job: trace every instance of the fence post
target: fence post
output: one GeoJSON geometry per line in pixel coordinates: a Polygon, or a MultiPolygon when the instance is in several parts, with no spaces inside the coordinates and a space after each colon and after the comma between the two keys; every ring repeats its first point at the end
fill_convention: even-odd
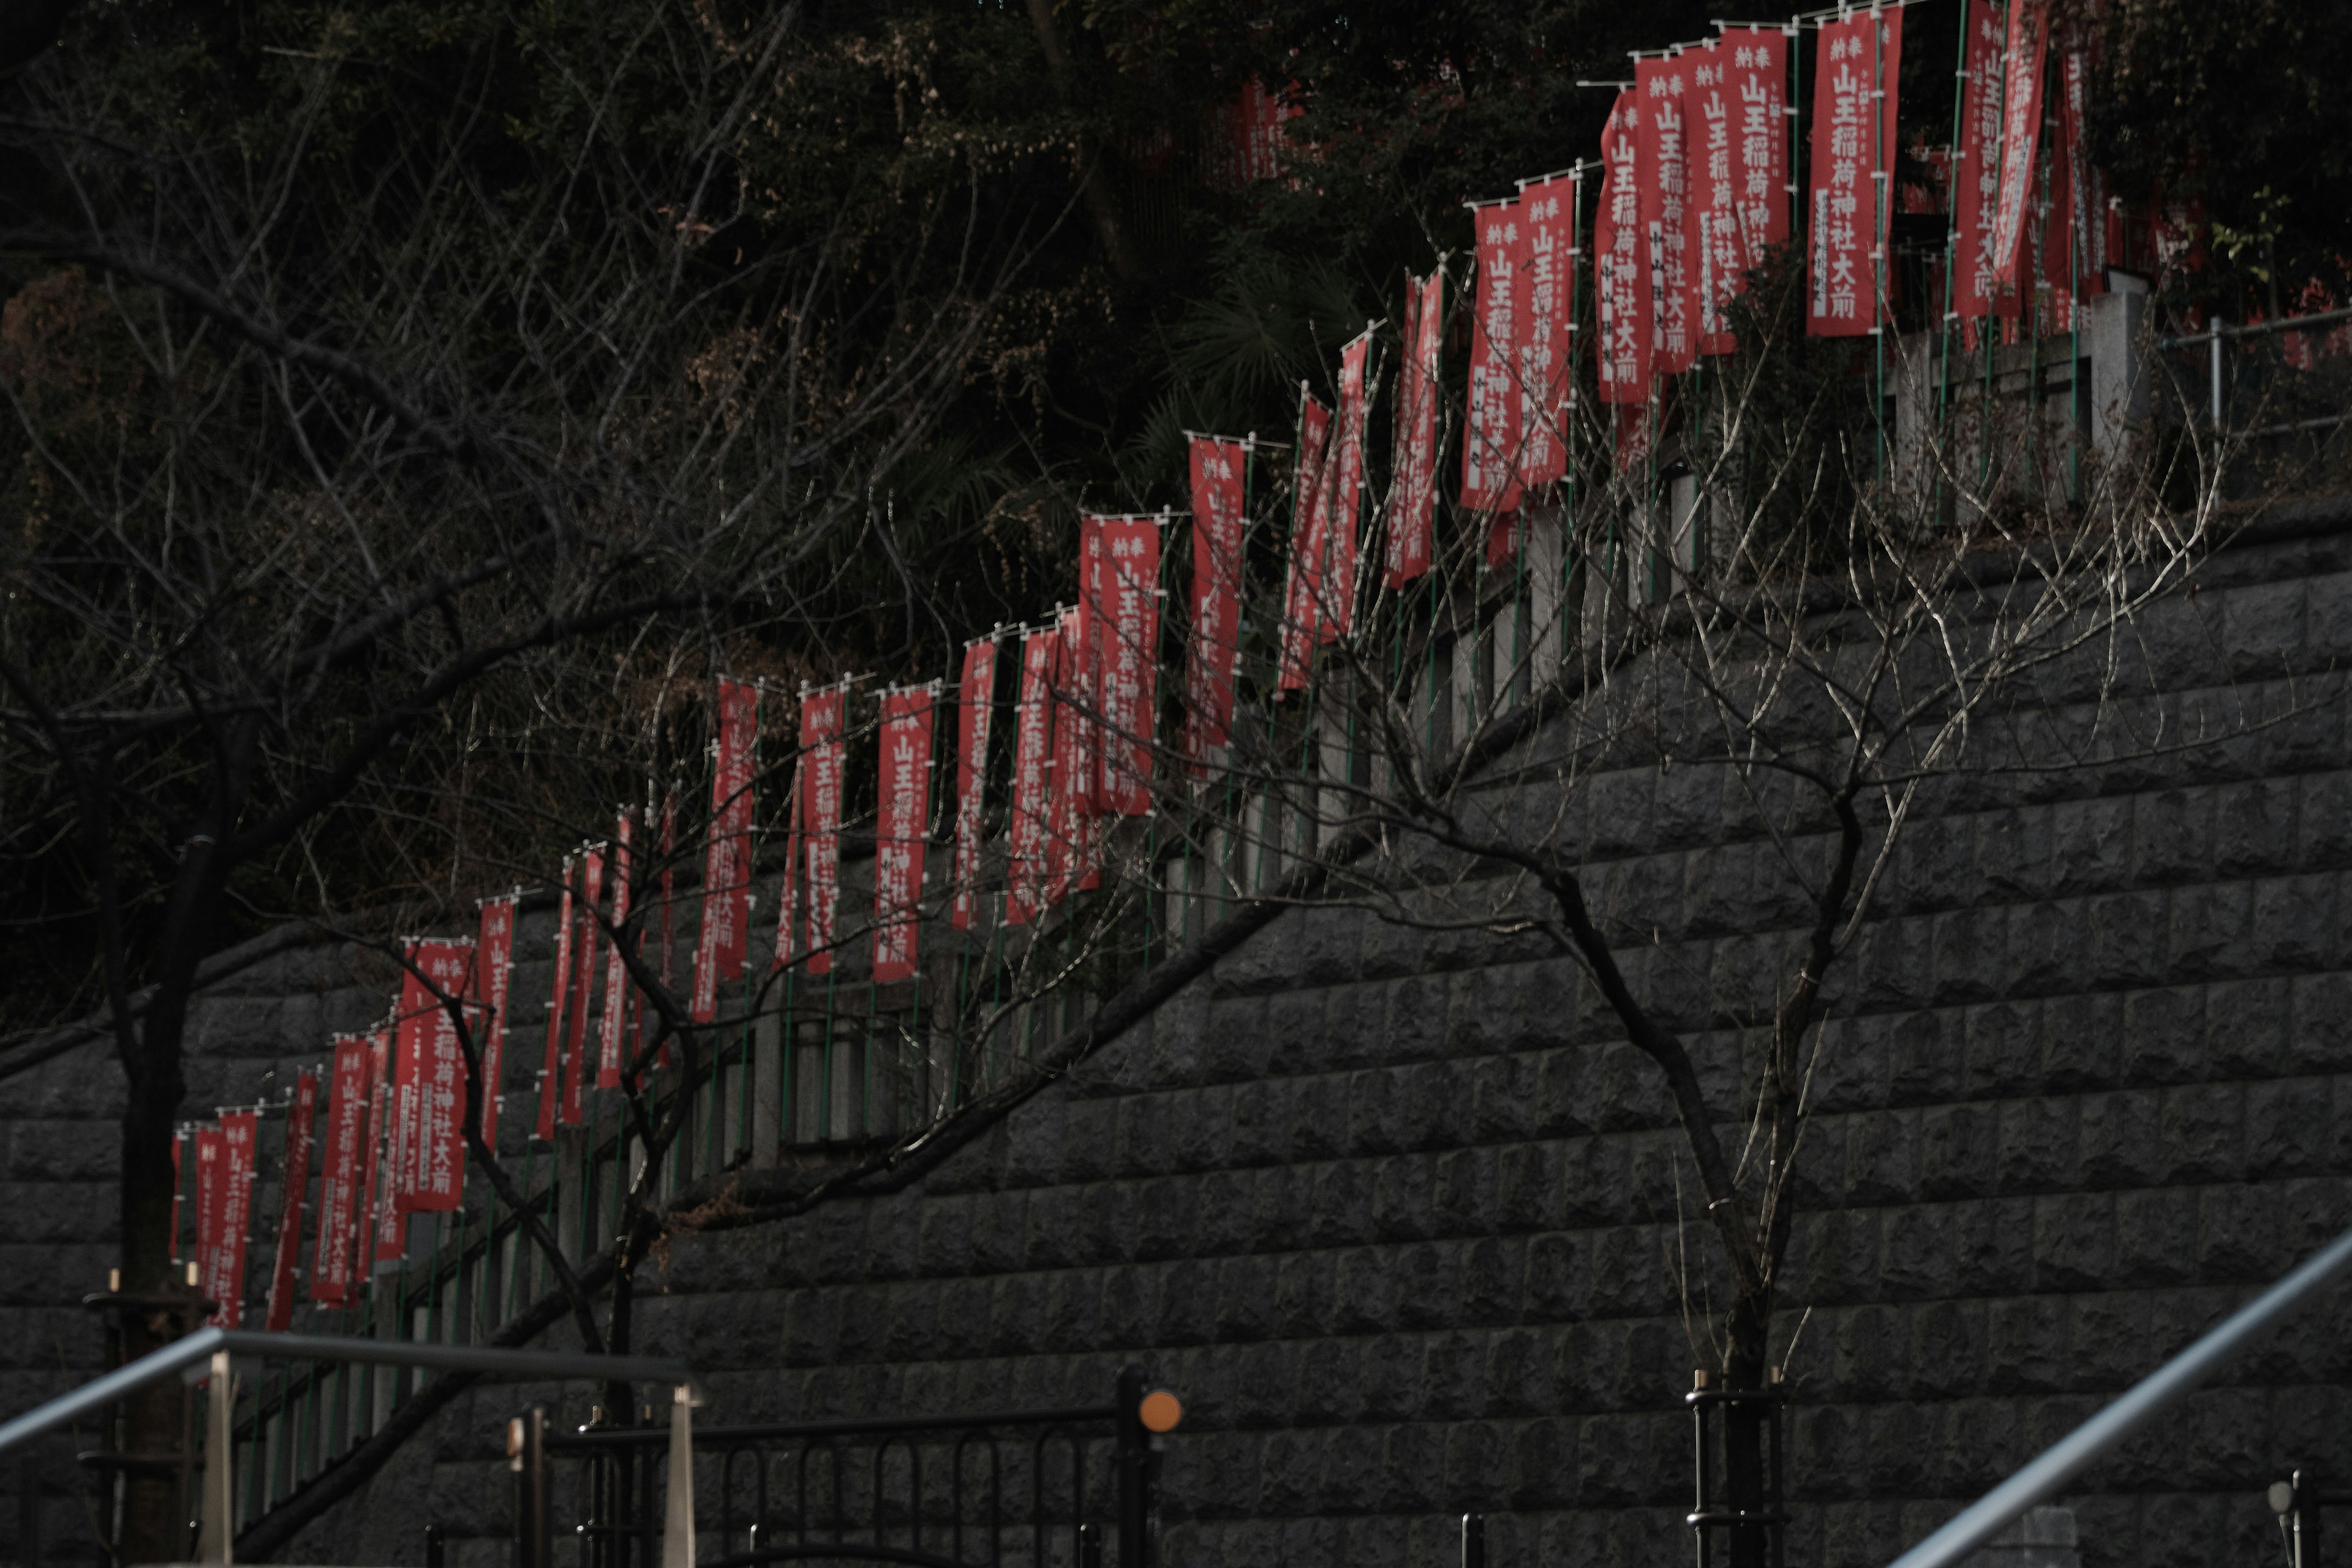
{"type": "Polygon", "coordinates": [[[1118,1568],[1149,1568],[1149,1498],[1148,1491],[1149,1435],[1142,1422],[1140,1408],[1146,1374],[1139,1365],[1123,1366],[1117,1379],[1115,1430],[1118,1491],[1118,1568]]]}
{"type": "Polygon", "coordinates": [[[536,1405],[509,1423],[509,1450],[511,1467],[517,1477],[516,1520],[516,1568],[551,1568],[551,1555],[549,1478],[544,1444],[548,1414],[544,1406],[536,1405]]]}
{"type": "Polygon", "coordinates": [[[690,1385],[679,1384],[674,1389],[666,1492],[665,1525],[661,1555],[662,1568],[695,1568],[695,1514],[694,1510],[690,1385]]]}
{"type": "Polygon", "coordinates": [[[1465,1512],[1461,1519],[1461,1568],[1486,1568],[1486,1521],[1481,1514],[1465,1512]]]}
{"type": "Polygon", "coordinates": [[[234,1394],[231,1356],[226,1349],[212,1353],[208,1393],[201,1531],[197,1556],[200,1562],[226,1564],[232,1563],[234,1487],[234,1394]]]}

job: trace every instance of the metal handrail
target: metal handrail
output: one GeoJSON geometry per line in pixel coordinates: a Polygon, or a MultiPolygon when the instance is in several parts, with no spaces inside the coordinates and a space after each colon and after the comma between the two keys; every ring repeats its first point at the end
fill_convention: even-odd
{"type": "Polygon", "coordinates": [[[2286,318],[2274,321],[2263,321],[2233,325],[2219,319],[2208,331],[2159,340],[2159,348],[2167,350],[2189,346],[2220,339],[2244,338],[2305,330],[2318,325],[2352,320],[2352,307],[2286,318]]]}
{"type": "Polygon", "coordinates": [[[122,1398],[138,1389],[208,1361],[216,1354],[376,1363],[523,1378],[584,1378],[674,1384],[691,1381],[686,1363],[665,1358],[627,1357],[233,1330],[208,1327],[175,1341],[85,1385],[0,1425],[0,1453],[122,1398]]]}
{"type": "Polygon", "coordinates": [[[1891,1568],[1947,1568],[2058,1489],[2089,1464],[2214,1372],[2352,1263],[2352,1230],[2347,1230],[2314,1256],[1896,1560],[1891,1568]]]}

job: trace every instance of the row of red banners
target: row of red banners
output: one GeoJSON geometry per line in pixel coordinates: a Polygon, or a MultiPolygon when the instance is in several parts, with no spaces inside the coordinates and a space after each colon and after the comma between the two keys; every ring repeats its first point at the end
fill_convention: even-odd
{"type": "MultiPolygon", "coordinates": [[[[1608,117],[1594,243],[1599,396],[1628,414],[1653,397],[1657,379],[1737,347],[1727,310],[1753,266],[1791,234],[1787,75],[1791,30],[1734,26],[1712,42],[1643,61],[1608,117]]],[[[1150,812],[1156,758],[1162,515],[1082,518],[1079,603],[1019,637],[1003,920],[1017,926],[1099,879],[1102,822],[1150,812]]],[[[407,1214],[454,1210],[464,1183],[466,1089],[459,1016],[481,1046],[482,1082],[502,1084],[516,904],[488,901],[476,940],[415,942],[392,1026],[335,1045],[311,1295],[321,1303],[348,1300],[373,1265],[403,1255],[407,1214]]],[[[1509,516],[1529,489],[1564,476],[1576,314],[1581,165],[1475,210],[1477,252],[1460,504],[1496,515],[1487,557],[1498,564],[1517,545],[1509,516]]],[[[2035,0],[1969,0],[1963,135],[1952,157],[1955,310],[1965,321],[2016,311],[2021,251],[2040,235],[2035,277],[2099,226],[2095,178],[2081,159],[2081,58],[2066,57],[2057,157],[2036,163],[2047,20],[2035,0]],[[2038,182],[2062,232],[2029,221],[2038,182]]],[[[1902,13],[1889,7],[1821,25],[1809,186],[1809,330],[1826,336],[1873,331],[1883,315],[1902,13]]],[[[623,812],[612,838],[563,865],[534,1135],[584,1122],[589,1088],[617,1088],[645,1069],[646,997],[617,940],[634,914],[636,816],[623,812]]],[[[1335,408],[1302,390],[1276,694],[1307,686],[1317,650],[1349,632],[1358,587],[1372,328],[1342,349],[1335,408]]],[[[1205,777],[1236,713],[1249,441],[1200,435],[1191,439],[1192,560],[1182,750],[1188,773],[1205,777]]],[[[771,968],[830,973],[836,948],[848,685],[801,693],[771,968]]],[[[688,1013],[698,1024],[716,1019],[722,987],[743,981],[750,953],[761,689],[754,682],[717,682],[712,797],[688,1013]]],[[[918,973],[938,685],[884,691],[878,730],[872,974],[887,984],[918,973]]],[[[1432,566],[1444,275],[1408,280],[1382,580],[1393,590],[1432,566]]],[[[967,645],[960,671],[950,926],[964,931],[977,920],[999,645],[993,637],[967,645]]],[[[198,1256],[205,1287],[234,1322],[253,1168],[254,1115],[234,1111],[196,1133],[198,1256]]],[[[635,956],[671,984],[676,794],[658,816],[658,909],[638,922],[635,956]]],[[[269,1290],[271,1327],[289,1315],[299,1210],[289,1193],[269,1290]]],[[[306,1073],[295,1091],[287,1168],[305,1167],[320,1085],[306,1073]]],[[[482,1104],[482,1137],[496,1142],[496,1089],[482,1104]]]]}
{"type": "MultiPolygon", "coordinates": [[[[413,940],[404,944],[404,976],[392,1019],[373,1033],[337,1037],[324,1087],[324,1132],[309,1295],[316,1303],[341,1304],[353,1300],[373,1267],[404,1257],[407,1215],[457,1210],[464,1185],[467,1080],[458,1018],[477,1046],[484,1084],[500,1082],[517,899],[487,900],[475,939],[413,940]]],[[[194,1148],[195,1258],[199,1288],[216,1307],[210,1322],[234,1328],[241,1316],[257,1154],[257,1110],[229,1110],[174,1140],[175,1164],[191,1132],[194,1148]]],[[[320,1074],[303,1071],[288,1102],[275,1254],[268,1280],[266,1326],[279,1331],[292,1321],[307,1178],[322,1099],[320,1074]]],[[[486,1142],[497,1137],[496,1091],[484,1095],[480,1131],[486,1142]]],[[[181,1201],[175,1192],[173,1224],[176,1245],[181,1201]]]]}

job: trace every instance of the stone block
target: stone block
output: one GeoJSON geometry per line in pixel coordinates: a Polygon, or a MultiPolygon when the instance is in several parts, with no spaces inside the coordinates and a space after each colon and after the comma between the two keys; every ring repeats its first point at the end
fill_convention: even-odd
{"type": "Polygon", "coordinates": [[[2067,1092],[2116,1087],[2123,1076],[2119,1064],[2124,1031],[2125,998],[2116,993],[2053,996],[2042,1004],[2043,1046],[2043,1086],[2048,1092],[2067,1092]]]}
{"type": "Polygon", "coordinates": [[[2078,1170],[2084,1185],[2105,1189],[2147,1185],[2156,1179],[2159,1164],[2158,1126],[2161,1100],[2155,1089],[2142,1089],[2085,1096],[2079,1102],[2077,1129],[2080,1140],[2078,1170]]]}
{"type": "Polygon", "coordinates": [[[2179,987],[2127,993],[2124,1004],[2122,1055],[2119,1070],[2124,1082],[2134,1085],[2179,1083],[2200,1076],[2205,1056],[2206,999],[2200,987],[2179,987]]]}
{"type": "Polygon", "coordinates": [[[1282,992],[1244,1007],[1237,1004],[1222,1005],[1213,1017],[1213,1030],[1255,1030],[1262,1037],[1251,1054],[1262,1054],[1265,1072],[1249,1082],[1262,1081],[1265,1075],[1286,1076],[1330,1070],[1332,1040],[1326,1026],[1327,993],[1318,989],[1282,992]]]}
{"type": "Polygon", "coordinates": [[[2109,893],[2126,886],[2130,869],[2133,803],[2128,797],[2098,797],[2057,803],[2048,808],[2052,851],[2053,891],[2063,898],[2109,893]]]}
{"type": "Polygon", "coordinates": [[[2053,862],[2055,825],[2052,812],[2045,808],[2010,808],[1979,814],[1974,818],[1977,898],[1986,902],[2032,903],[2054,895],[2056,879],[2053,862]]]}
{"type": "Polygon", "coordinates": [[[2032,1248],[2034,1288],[2040,1291],[2096,1289],[2112,1275],[2114,1264],[2114,1197],[2102,1194],[2060,1194],[2032,1199],[2032,1248]]]}
{"type": "Polygon", "coordinates": [[[2078,1183],[2078,1103],[2070,1098],[2050,1100],[2011,1100],[2000,1105],[1996,1181],[2000,1190],[2012,1194],[2063,1190],[2078,1183]]]}
{"type": "Polygon", "coordinates": [[[1996,1094],[2021,1095],[2034,1093],[2041,1088],[2042,1063],[2042,1005],[2036,1002],[2010,1002],[1969,1007],[1962,1013],[1958,1030],[1966,1055],[1959,1097],[1972,1099],[1996,1094]]]}
{"type": "Polygon", "coordinates": [[[2208,1079],[2229,1076],[2268,1078],[2283,1070],[2291,1012],[2291,985],[2286,976],[2217,982],[2205,987],[2206,1024],[2204,1037],[2205,1061],[2200,1076],[2208,1079]]]}
{"type": "Polygon", "coordinates": [[[2235,1180],[2243,1166],[2244,1088],[2239,1084],[2189,1085],[2168,1090],[2162,1098],[2158,1121],[2158,1179],[2175,1184],[2235,1180]]]}
{"type": "Polygon", "coordinates": [[[1919,1194],[1927,1199],[1972,1197],[1989,1194],[1996,1184],[1999,1145],[1999,1110],[1991,1105],[1931,1105],[1918,1112],[1919,1194]]]}
{"type": "Polygon", "coordinates": [[[2344,1021],[2352,1017],[2352,973],[2333,972],[2320,974],[2296,976],[2288,984],[2289,1026],[2280,1070],[2303,1073],[2338,1072],[2352,1068],[2352,1031],[2344,1021]]]}

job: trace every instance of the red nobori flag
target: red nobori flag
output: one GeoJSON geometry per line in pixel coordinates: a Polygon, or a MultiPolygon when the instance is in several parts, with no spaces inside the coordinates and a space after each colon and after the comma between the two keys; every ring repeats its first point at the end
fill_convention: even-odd
{"type": "Polygon", "coordinates": [[[410,942],[397,1021],[394,1075],[395,1102],[400,1113],[404,1162],[399,1167],[394,1191],[397,1205],[409,1212],[450,1212],[460,1206],[464,1175],[463,1118],[466,1101],[465,1071],[455,1022],[442,997],[463,995],[473,960],[473,942],[468,940],[410,942]]]}
{"type": "Polygon", "coordinates": [[[1363,451],[1371,388],[1369,383],[1369,359],[1373,330],[1370,327],[1341,350],[1337,419],[1330,441],[1330,499],[1324,536],[1324,558],[1317,578],[1321,593],[1317,607],[1318,643],[1333,642],[1351,629],[1360,562],[1360,522],[1364,470],[1363,451]]]}
{"type": "Polygon", "coordinates": [[[363,1141],[373,1088],[370,1079],[372,1058],[365,1037],[345,1035],[335,1037],[310,1294],[315,1302],[338,1305],[350,1299],[354,1278],[353,1248],[362,1219],[359,1194],[365,1180],[363,1141]]]}
{"type": "Polygon", "coordinates": [[[562,1042],[572,961],[573,896],[572,862],[568,857],[562,864],[551,994],[548,1006],[543,1065],[539,1079],[539,1098],[534,1136],[543,1141],[554,1137],[561,1090],[562,1042]]]}
{"type": "Polygon", "coordinates": [[[1068,892],[1091,889],[1099,884],[1094,856],[1094,816],[1086,809],[1083,790],[1065,787],[1065,780],[1084,780],[1095,772],[1089,744],[1095,726],[1081,707],[1092,684],[1092,651],[1083,612],[1074,607],[1062,612],[1056,637],[1054,688],[1054,752],[1052,801],[1048,816],[1045,895],[1047,904],[1057,904],[1068,892]]]}
{"type": "MultiPolygon", "coordinates": [[[[1437,415],[1441,381],[1440,349],[1444,334],[1444,273],[1441,268],[1423,279],[1408,279],[1402,340],[1403,353],[1397,405],[1390,523],[1386,538],[1384,585],[1396,590],[1430,571],[1432,557],[1436,476],[1437,415]]],[[[1201,510],[1195,480],[1195,512],[1201,510]]]]}
{"type": "Polygon", "coordinates": [[[1209,750],[1228,744],[1234,709],[1239,658],[1239,624],[1244,558],[1246,447],[1242,441],[1195,435],[1190,438],[1190,475],[1193,521],[1192,533],[1192,639],[1187,664],[1187,753],[1195,777],[1205,777],[1209,750]]]}
{"type": "Polygon", "coordinates": [[[754,684],[722,679],[718,682],[718,735],[691,1013],[696,1022],[708,1022],[716,1016],[718,984],[741,979],[747,953],[751,833],[759,693],[754,684]]]}
{"type": "Polygon", "coordinates": [[[224,1112],[215,1127],[198,1131],[199,1276],[202,1292],[217,1305],[206,1322],[216,1327],[236,1328],[241,1310],[257,1118],[254,1111],[224,1112]]]}
{"type": "Polygon", "coordinates": [[[1719,40],[1685,50],[1679,58],[1685,68],[1683,110],[1687,147],[1687,256],[1691,266],[1700,353],[1717,354],[1732,352],[1737,345],[1725,320],[1725,307],[1739,288],[1747,248],[1741,240],[1737,154],[1738,104],[1728,63],[1735,55],[1732,47],[1719,40]]]}
{"type": "Polygon", "coordinates": [[[958,690],[958,749],[954,860],[950,928],[967,931],[971,925],[980,876],[982,848],[984,784],[992,718],[997,646],[993,638],[974,641],[966,647],[958,690]]]}
{"type": "Polygon", "coordinates": [[[882,698],[875,877],[876,919],[872,976],[878,984],[908,979],[917,972],[919,903],[926,859],[934,713],[934,688],[928,686],[884,691],[882,698]]]}
{"type": "MultiPolygon", "coordinates": [[[[1733,183],[1731,196],[1736,249],[1724,287],[1735,294],[1744,287],[1744,273],[1761,263],[1768,250],[1790,237],[1790,197],[1793,190],[1789,148],[1788,83],[1788,35],[1778,28],[1727,27],[1714,46],[1730,116],[1733,183]]],[[[1704,173],[1710,181],[1715,177],[1711,162],[1704,173]]]]}
{"type": "Polygon", "coordinates": [[[1237,189],[1255,182],[1279,177],[1286,143],[1285,124],[1304,111],[1286,99],[1286,95],[1269,89],[1262,79],[1253,77],[1244,83],[1236,98],[1219,110],[1219,147],[1211,165],[1211,181],[1224,189],[1237,189]]]}
{"type": "Polygon", "coordinates": [[[831,973],[835,938],[839,877],[839,837],[845,765],[845,688],[803,695],[799,735],[803,784],[803,842],[805,849],[807,970],[813,975],[831,973]]]}
{"type": "Polygon", "coordinates": [[[784,969],[799,956],[797,939],[801,896],[800,866],[806,807],[804,784],[812,767],[807,757],[796,754],[793,781],[786,795],[784,865],[778,885],[777,913],[772,970],[784,969]]]}
{"type": "Polygon", "coordinates": [[[2068,47],[2062,56],[2060,132],[2079,268],[2078,292],[2084,298],[2106,293],[2105,269],[2114,260],[2109,251],[2108,216],[2110,206],[2106,178],[2089,160],[2086,148],[2087,80],[2094,56],[2090,47],[2068,47]]]}
{"type": "Polygon", "coordinates": [[[2000,198],[2003,20],[1995,0],[1968,0],[1960,136],[1954,174],[1955,269],[1953,310],[1964,320],[1990,315],[2001,288],[1993,256],[1993,214],[2000,198]]]}
{"type": "Polygon", "coordinates": [[[1524,183],[1519,199],[1518,284],[1518,425],[1522,440],[1518,479],[1528,487],[1564,478],[1575,269],[1577,207],[1581,177],[1570,173],[1524,183]]]}
{"type": "Polygon", "coordinates": [[[367,1239],[363,1241],[373,1268],[398,1262],[405,1254],[405,1212],[394,1200],[394,1174],[399,1156],[395,1111],[392,1081],[393,1034],[383,1029],[369,1037],[370,1069],[373,1086],[367,1134],[363,1155],[368,1173],[362,1213],[367,1239]]]}
{"type": "Polygon", "coordinates": [[[504,1045],[509,1028],[513,944],[518,899],[511,895],[481,903],[474,963],[467,995],[477,1009],[468,1015],[476,1020],[482,1091],[479,1129],[486,1147],[495,1150],[504,1078],[504,1045]]]}
{"type": "Polygon", "coordinates": [[[216,1124],[195,1129],[196,1263],[200,1291],[218,1305],[206,1322],[227,1327],[235,1322],[235,1304],[222,1282],[226,1268],[222,1238],[227,1223],[228,1199],[224,1181],[226,1166],[224,1131],[216,1124]]]}
{"type": "Polygon", "coordinates": [[[282,1165],[280,1214],[265,1323],[269,1331],[285,1331],[290,1325],[296,1294],[295,1276],[300,1238],[301,1220],[317,1105],[318,1079],[315,1072],[300,1072],[289,1112],[282,1165]]]}
{"type": "Polygon", "coordinates": [[[2042,114],[2042,85],[2048,29],[2047,9],[2037,0],[2011,0],[2006,26],[2001,70],[2001,132],[1998,151],[1998,182],[1987,258],[1997,289],[2019,288],[2021,244],[2025,227],[2032,220],[2042,114]]]}
{"type": "Polygon", "coordinates": [[[563,1083],[559,1119],[566,1127],[585,1124],[585,1092],[592,1076],[587,1047],[586,1023],[593,995],[598,944],[597,910],[603,898],[606,849],[599,845],[584,853],[580,901],[575,905],[572,984],[563,1057],[563,1083]]]}
{"type": "Polygon", "coordinates": [[[1315,610],[1323,588],[1316,579],[1324,557],[1323,538],[1329,478],[1328,449],[1331,423],[1329,412],[1302,386],[1292,533],[1284,603],[1277,690],[1301,689],[1307,683],[1312,651],[1317,645],[1315,610]]]}
{"type": "Polygon", "coordinates": [[[1063,707],[1056,716],[1057,763],[1054,784],[1057,799],[1064,800],[1083,818],[1105,810],[1101,773],[1108,743],[1102,703],[1102,645],[1109,619],[1110,573],[1108,528],[1113,520],[1092,514],[1080,515],[1080,595],[1075,610],[1076,640],[1059,666],[1056,692],[1063,707]],[[1075,748],[1073,761],[1066,765],[1060,760],[1063,747],[1075,748]]]}
{"type": "MultiPolygon", "coordinates": [[[[600,1022],[600,1043],[596,1086],[601,1089],[620,1087],[625,1065],[625,1031],[631,991],[624,952],[619,939],[607,942],[604,1010],[600,1022]]],[[[612,852],[611,921],[616,932],[625,925],[631,909],[631,854],[633,814],[625,809],[619,813],[612,852]]],[[[743,869],[748,877],[748,854],[743,869]]]]}
{"type": "Polygon", "coordinates": [[[1507,510],[1517,503],[1519,492],[1521,395],[1517,374],[1518,216],[1517,201],[1504,200],[1474,209],[1476,267],[1460,505],[1474,510],[1507,510]]]}
{"type": "Polygon", "coordinates": [[[1097,808],[1100,815],[1149,815],[1158,697],[1160,527],[1150,516],[1097,519],[1106,576],[1091,623],[1094,682],[1101,716],[1097,808]]]}
{"type": "Polygon", "coordinates": [[[1597,213],[1595,236],[1600,400],[1611,404],[1643,403],[1648,399],[1652,353],[1651,279],[1642,244],[1642,139],[1637,132],[1644,112],[1633,89],[1621,90],[1602,133],[1602,162],[1608,174],[1597,213]]]}
{"type": "Polygon", "coordinates": [[[1817,336],[1864,335],[1876,329],[1885,286],[1885,243],[1892,213],[1902,11],[1894,8],[1859,13],[1847,21],[1822,25],[1817,44],[1810,200],[1811,229],[1807,331],[1817,336]]]}
{"type": "Polygon", "coordinates": [[[1641,111],[1638,132],[1642,171],[1639,212],[1643,238],[1642,253],[1649,269],[1652,292],[1653,370],[1669,375],[1692,368],[1697,350],[1697,315],[1694,269],[1689,253],[1689,184],[1684,99],[1691,68],[1680,58],[1638,60],[1634,76],[1641,111]]]}
{"type": "Polygon", "coordinates": [[[1010,858],[1004,920],[1009,926],[1029,923],[1040,909],[1046,858],[1045,847],[1053,742],[1052,689],[1059,628],[1027,633],[1023,640],[1021,684],[1015,705],[1015,754],[1008,832],[1010,858]]]}

